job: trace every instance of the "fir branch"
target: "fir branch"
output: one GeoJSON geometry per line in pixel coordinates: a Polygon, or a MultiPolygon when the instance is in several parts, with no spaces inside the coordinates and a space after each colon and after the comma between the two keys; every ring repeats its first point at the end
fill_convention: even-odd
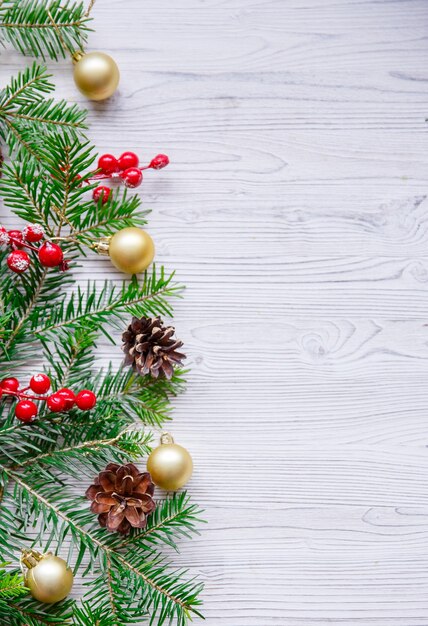
{"type": "Polygon", "coordinates": [[[100,328],[107,322],[111,323],[120,319],[124,312],[135,313],[140,317],[144,315],[148,316],[162,314],[171,315],[171,308],[167,301],[168,297],[177,296],[182,287],[172,282],[174,274],[166,276],[162,266],[159,275],[154,265],[151,272],[145,272],[143,281],[139,283],[135,276],[128,285],[124,281],[121,290],[106,281],[99,294],[96,283],[88,284],[87,292],[82,291],[81,287],[67,299],[52,307],[47,316],[45,311],[33,320],[33,333],[38,336],[51,336],[53,332],[57,336],[65,329],[79,329],[82,324],[100,328]]]}
{"type": "Polygon", "coordinates": [[[36,162],[41,163],[40,152],[50,132],[61,133],[71,141],[85,128],[85,119],[86,113],[74,105],[69,106],[65,101],[55,102],[51,99],[46,99],[46,94],[53,90],[53,84],[49,81],[50,77],[45,68],[34,64],[11,79],[11,83],[0,91],[0,138],[8,144],[10,152],[15,154],[16,158],[20,159],[26,156],[33,158],[36,162]]]}
{"type": "Polygon", "coordinates": [[[47,419],[39,419],[31,424],[17,424],[14,418],[14,405],[11,403],[9,415],[0,428],[0,463],[7,465],[11,462],[15,465],[21,465],[24,460],[34,456],[53,449],[60,435],[60,430],[61,418],[57,418],[58,422],[47,419]]]}
{"type": "MultiPolygon", "coordinates": [[[[2,490],[1,492],[2,500],[2,504],[0,508],[0,559],[10,561],[16,563],[17,559],[16,555],[20,553],[21,548],[27,544],[29,540],[28,536],[22,529],[25,522],[24,518],[17,513],[14,504],[9,495],[2,490]]],[[[7,479],[2,471],[3,480],[7,479]]]]}
{"type": "Polygon", "coordinates": [[[145,218],[149,211],[141,211],[139,198],[135,196],[128,197],[127,189],[122,195],[118,188],[115,192],[111,193],[107,202],[104,205],[101,200],[95,206],[93,202],[75,204],[69,211],[69,220],[73,227],[72,232],[70,237],[65,237],[63,241],[72,240],[76,240],[80,243],[90,246],[96,239],[107,236],[116,231],[129,226],[143,226],[148,222],[145,218]]]}
{"type": "Polygon", "coordinates": [[[56,448],[50,452],[46,452],[35,456],[22,462],[19,466],[15,466],[15,470],[39,464],[45,464],[64,473],[72,473],[72,461],[78,461],[77,471],[81,470],[84,463],[84,456],[89,461],[91,469],[97,469],[103,463],[108,463],[113,459],[121,462],[125,462],[146,456],[150,453],[149,444],[152,438],[151,434],[147,434],[139,432],[129,432],[129,425],[116,436],[109,438],[84,441],[78,444],[56,448]]]}
{"type": "Polygon", "coordinates": [[[28,597],[11,603],[0,605],[0,613],[2,618],[8,619],[7,626],[29,626],[52,625],[63,626],[70,623],[73,612],[75,601],[70,599],[51,605],[42,605],[37,601],[32,598],[28,597]]]}
{"type": "Polygon", "coordinates": [[[7,420],[0,428],[0,463],[9,467],[11,462],[15,468],[22,466],[33,466],[36,459],[45,459],[47,463],[66,474],[75,475],[74,463],[78,474],[83,468],[98,469],[102,464],[106,464],[113,456],[119,463],[147,455],[150,451],[151,434],[139,430],[127,431],[132,422],[132,416],[118,411],[108,415],[99,410],[94,417],[88,420],[88,414],[75,409],[62,415],[48,413],[41,416],[30,424],[17,424],[13,417],[13,405],[11,405],[11,420],[7,420]]]}
{"type": "Polygon", "coordinates": [[[142,377],[128,368],[114,372],[110,369],[102,373],[102,378],[95,388],[98,400],[98,409],[108,414],[120,413],[124,411],[133,419],[139,419],[146,425],[161,427],[165,421],[170,420],[170,397],[177,394],[183,388],[182,370],[176,370],[171,380],[166,382],[162,379],[152,379],[148,377],[142,377]]]}
{"type": "Polygon", "coordinates": [[[124,548],[137,543],[155,544],[162,542],[167,544],[178,552],[175,536],[189,538],[194,533],[199,534],[196,525],[203,522],[200,516],[203,512],[197,505],[190,503],[190,499],[186,492],[182,492],[171,497],[163,501],[159,501],[155,510],[148,520],[146,528],[136,532],[126,539],[120,544],[120,548],[124,548]]]}
{"type": "Polygon", "coordinates": [[[93,603],[87,601],[83,601],[81,607],[75,607],[73,615],[73,626],[122,626],[118,620],[115,606],[104,606],[106,605],[97,606],[93,603]]]}
{"type": "Polygon", "coordinates": [[[17,76],[11,78],[9,85],[4,88],[0,101],[2,110],[7,110],[11,107],[28,106],[33,102],[37,103],[42,102],[46,94],[52,92],[54,88],[53,84],[49,80],[50,76],[45,68],[34,63],[22,72],[18,72],[17,76]]]}
{"type": "MultiPolygon", "coordinates": [[[[45,268],[38,263],[33,263],[23,275],[16,275],[6,270],[0,280],[0,289],[5,313],[9,314],[9,318],[2,330],[3,341],[0,337],[0,370],[6,369],[10,372],[12,358],[16,363],[28,357],[29,352],[34,350],[34,344],[38,342],[32,331],[32,320],[43,315],[49,307],[49,302],[61,301],[65,294],[61,291],[74,282],[71,273],[60,273],[56,268],[52,269],[45,268]]],[[[0,264],[5,265],[6,252],[0,251],[0,264]]]]}
{"type": "MultiPolygon", "coordinates": [[[[25,278],[22,284],[30,300],[25,304],[24,298],[19,298],[19,303],[14,312],[13,316],[10,321],[10,328],[6,330],[6,340],[0,344],[0,349],[5,360],[10,361],[12,356],[16,356],[16,350],[18,342],[24,343],[25,327],[38,301],[43,288],[48,271],[45,267],[41,271],[36,271],[39,275],[37,280],[33,283],[32,293],[28,293],[29,290],[25,289],[25,278]],[[25,305],[22,311],[20,304],[25,305]]],[[[31,268],[29,275],[31,280],[33,272],[31,268]]]]}
{"type": "Polygon", "coordinates": [[[24,586],[24,582],[22,574],[17,572],[8,572],[5,570],[6,562],[0,564],[0,600],[9,600],[9,599],[22,597],[28,593],[28,589],[24,586]]]}
{"type": "Polygon", "coordinates": [[[40,161],[36,148],[32,140],[34,136],[33,134],[29,135],[26,129],[22,128],[17,124],[13,124],[8,117],[5,115],[3,120],[7,131],[4,135],[0,127],[0,134],[6,139],[11,153],[15,152],[16,157],[19,158],[26,152],[29,156],[33,157],[36,161],[40,161]]]}
{"type": "Polygon", "coordinates": [[[56,61],[59,56],[65,57],[76,50],[82,50],[87,40],[90,19],[85,10],[83,2],[76,3],[72,0],[40,0],[36,3],[30,0],[4,0],[0,6],[0,36],[23,54],[44,58],[48,57],[56,61]]]}
{"type": "Polygon", "coordinates": [[[75,386],[86,385],[88,380],[91,376],[91,370],[93,362],[93,351],[96,346],[97,334],[92,328],[82,325],[82,327],[73,332],[64,332],[59,339],[61,350],[52,350],[51,344],[42,337],[41,340],[45,350],[44,355],[51,368],[49,375],[56,388],[62,388],[70,385],[75,386]]]}
{"type": "Polygon", "coordinates": [[[67,446],[55,449],[52,453],[44,453],[27,460],[20,464],[20,468],[40,463],[46,463],[50,465],[55,464],[55,459],[69,458],[74,456],[80,459],[80,453],[82,452],[86,455],[94,451],[115,446],[120,447],[119,443],[126,431],[126,429],[114,437],[109,439],[101,439],[89,441],[85,441],[79,444],[72,446],[67,446]]]}
{"type": "Polygon", "coordinates": [[[46,234],[50,237],[53,237],[55,233],[48,220],[47,215],[49,207],[50,197],[49,188],[44,179],[39,176],[35,163],[30,159],[25,159],[23,163],[17,161],[12,165],[4,165],[0,182],[0,194],[3,198],[5,206],[15,211],[18,216],[30,223],[37,223],[42,225],[46,234]]]}
{"type": "Polygon", "coordinates": [[[116,605],[116,602],[114,590],[114,585],[112,573],[112,566],[110,556],[106,554],[106,579],[108,591],[110,608],[113,617],[115,621],[118,619],[118,609],[116,605]]]}

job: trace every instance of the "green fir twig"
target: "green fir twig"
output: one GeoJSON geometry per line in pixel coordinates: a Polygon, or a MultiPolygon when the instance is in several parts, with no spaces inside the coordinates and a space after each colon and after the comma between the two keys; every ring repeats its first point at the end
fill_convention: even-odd
{"type": "Polygon", "coordinates": [[[0,42],[4,45],[9,43],[22,54],[44,59],[49,58],[56,60],[60,57],[67,57],[74,51],[83,49],[86,43],[91,19],[83,2],[76,2],[72,0],[39,0],[35,2],[31,0],[3,0],[0,4],[0,42]]]}

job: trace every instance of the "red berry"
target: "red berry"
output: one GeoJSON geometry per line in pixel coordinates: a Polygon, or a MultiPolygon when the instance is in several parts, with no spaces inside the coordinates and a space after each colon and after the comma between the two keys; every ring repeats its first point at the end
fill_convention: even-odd
{"type": "Polygon", "coordinates": [[[75,402],[79,409],[84,410],[90,410],[95,406],[96,402],[96,396],[92,391],[88,390],[81,390],[75,398],[75,402]]]}
{"type": "Polygon", "coordinates": [[[140,169],[136,167],[130,167],[120,174],[121,177],[124,181],[126,187],[133,188],[138,187],[141,183],[143,179],[143,175],[140,169]]]}
{"type": "Polygon", "coordinates": [[[30,380],[29,385],[32,391],[36,393],[41,394],[46,393],[50,389],[51,383],[50,379],[47,375],[42,373],[39,373],[32,376],[30,380]]]}
{"type": "Polygon", "coordinates": [[[161,169],[165,167],[169,164],[169,159],[167,155],[163,154],[157,154],[151,161],[148,168],[152,168],[157,170],[161,169]]]}
{"type": "Polygon", "coordinates": [[[119,166],[121,171],[125,170],[131,167],[138,167],[139,163],[139,159],[137,155],[133,152],[127,151],[120,156],[118,160],[119,166]]]}
{"type": "Polygon", "coordinates": [[[74,404],[75,400],[75,395],[72,390],[71,390],[67,388],[63,388],[59,390],[58,390],[55,395],[57,395],[63,398],[65,402],[65,410],[67,411],[71,409],[74,404]]]}
{"type": "Polygon", "coordinates": [[[9,239],[10,243],[14,245],[19,248],[22,248],[23,235],[21,231],[19,230],[10,230],[9,232],[8,230],[9,239]]]}
{"type": "Polygon", "coordinates": [[[43,228],[38,224],[28,224],[23,230],[23,236],[25,240],[31,243],[37,242],[41,240],[44,235],[43,228]]]}
{"type": "Polygon", "coordinates": [[[12,377],[10,377],[4,379],[0,381],[0,385],[3,390],[5,390],[15,392],[19,389],[19,382],[16,378],[12,377]]]}
{"type": "Polygon", "coordinates": [[[60,412],[65,410],[66,406],[66,399],[56,393],[54,393],[48,397],[46,401],[48,407],[51,412],[60,412]]]}
{"type": "Polygon", "coordinates": [[[98,203],[101,198],[102,205],[106,204],[109,198],[111,191],[109,187],[100,185],[102,186],[99,186],[93,190],[93,199],[98,205],[98,203]]]}
{"type": "Polygon", "coordinates": [[[9,244],[10,240],[10,238],[6,228],[4,226],[0,226],[0,245],[2,245],[9,244]]]}
{"type": "Polygon", "coordinates": [[[105,154],[100,156],[98,162],[98,169],[101,169],[104,174],[111,174],[119,171],[120,169],[118,161],[113,155],[109,154],[105,154]]]}
{"type": "Polygon", "coordinates": [[[30,264],[30,258],[26,252],[22,250],[13,250],[8,256],[6,260],[9,268],[16,273],[21,273],[25,272],[28,268],[30,264]]]}
{"type": "Polygon", "coordinates": [[[63,253],[61,249],[57,244],[50,242],[46,242],[39,248],[38,253],[39,259],[42,265],[46,267],[55,267],[59,265],[63,260],[63,253]]]}
{"type": "Polygon", "coordinates": [[[16,404],[15,411],[15,416],[20,420],[27,423],[33,421],[33,419],[37,414],[38,410],[36,404],[30,400],[21,400],[16,404]]]}

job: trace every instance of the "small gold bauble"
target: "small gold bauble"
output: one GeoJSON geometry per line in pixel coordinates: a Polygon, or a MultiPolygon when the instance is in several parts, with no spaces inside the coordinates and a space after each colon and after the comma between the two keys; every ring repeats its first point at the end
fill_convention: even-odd
{"type": "Polygon", "coordinates": [[[109,241],[108,252],[112,262],[118,269],[128,274],[136,274],[144,271],[150,265],[153,260],[155,252],[155,248],[152,238],[142,229],[135,227],[129,227],[121,230],[114,234],[109,241]]]}
{"type": "Polygon", "coordinates": [[[74,71],[74,80],[80,92],[90,99],[98,101],[103,100],[111,96],[115,91],[118,85],[120,76],[119,70],[114,60],[108,55],[102,52],[98,52],[82,53],[78,52],[73,55],[73,60],[75,64],[74,71]]]}
{"type": "Polygon", "coordinates": [[[161,444],[151,452],[147,462],[147,468],[155,484],[166,491],[176,491],[185,485],[191,477],[193,469],[192,457],[186,449],[179,445],[175,444],[171,435],[165,432],[161,438],[161,444]]]}
{"type": "Polygon", "coordinates": [[[73,583],[73,575],[71,570],[62,558],[52,555],[51,553],[43,554],[33,550],[29,551],[24,550],[20,562],[28,568],[25,577],[25,586],[29,589],[32,596],[37,600],[43,603],[55,603],[61,601],[70,593],[73,583]]]}

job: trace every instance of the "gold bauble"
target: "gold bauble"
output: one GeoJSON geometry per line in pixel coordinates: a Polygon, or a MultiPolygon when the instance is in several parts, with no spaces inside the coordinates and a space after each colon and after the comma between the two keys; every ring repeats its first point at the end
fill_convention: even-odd
{"type": "Polygon", "coordinates": [[[61,601],[70,593],[73,583],[73,575],[71,570],[63,559],[50,553],[44,554],[32,550],[30,551],[23,551],[23,555],[20,562],[28,568],[24,578],[26,587],[30,590],[31,595],[37,600],[43,603],[55,603],[61,601]]]}
{"type": "Polygon", "coordinates": [[[121,230],[114,234],[109,241],[108,248],[108,253],[115,267],[128,274],[136,274],[144,271],[150,265],[153,260],[155,252],[155,248],[152,238],[142,229],[135,227],[129,227],[121,230]]]}
{"type": "Polygon", "coordinates": [[[193,465],[192,458],[187,450],[181,446],[174,443],[172,436],[168,433],[164,433],[161,438],[161,444],[151,452],[147,462],[147,469],[151,476],[154,483],[161,488],[167,491],[176,491],[185,485],[191,477],[193,469],[193,465]]]}
{"type": "Polygon", "coordinates": [[[118,85],[120,76],[119,70],[114,60],[108,55],[102,52],[98,52],[82,53],[78,52],[73,55],[74,67],[74,78],[76,85],[81,93],[90,99],[98,101],[103,100],[111,96],[115,91],[118,85]]]}

